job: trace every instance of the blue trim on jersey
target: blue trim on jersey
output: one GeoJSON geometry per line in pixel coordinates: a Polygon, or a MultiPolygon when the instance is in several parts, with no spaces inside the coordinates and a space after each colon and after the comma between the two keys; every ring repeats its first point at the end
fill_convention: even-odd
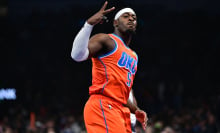
{"type": "Polygon", "coordinates": [[[116,41],[111,37],[115,43],[115,46],[113,50],[109,52],[98,57],[98,58],[102,58],[112,55],[114,53],[116,53],[114,52],[118,49],[118,45],[116,41]]]}
{"type": "MultiPolygon", "coordinates": [[[[124,42],[121,37],[113,33],[112,34],[121,40],[126,48],[130,49],[124,42]]],[[[138,56],[135,51],[131,50],[136,54],[137,60],[138,63],[138,56]]]]}
{"type": "Polygon", "coordinates": [[[126,45],[121,37],[113,33],[112,34],[121,40],[126,48],[131,49],[126,45]]]}
{"type": "Polygon", "coordinates": [[[134,51],[133,51],[135,53],[137,60],[137,64],[138,62],[138,56],[136,52],[134,51]]]}
{"type": "Polygon", "coordinates": [[[107,84],[108,80],[107,71],[106,66],[103,61],[99,58],[98,58],[100,62],[101,62],[105,69],[106,79],[107,80],[105,84],[104,84],[101,92],[103,93],[104,91],[105,85],[107,84]]]}
{"type": "Polygon", "coordinates": [[[100,101],[100,105],[103,115],[106,127],[106,132],[108,133],[108,126],[106,120],[106,119],[102,105],[101,98],[100,101]]]}

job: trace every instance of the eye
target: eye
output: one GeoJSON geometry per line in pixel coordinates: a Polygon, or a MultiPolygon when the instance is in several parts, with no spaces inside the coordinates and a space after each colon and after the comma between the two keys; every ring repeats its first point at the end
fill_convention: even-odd
{"type": "Polygon", "coordinates": [[[126,18],[130,17],[127,15],[122,16],[125,18],[126,18]]]}

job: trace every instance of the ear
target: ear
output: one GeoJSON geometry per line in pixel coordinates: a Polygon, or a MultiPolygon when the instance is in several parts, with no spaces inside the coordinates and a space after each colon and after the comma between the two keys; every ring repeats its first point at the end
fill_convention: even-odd
{"type": "Polygon", "coordinates": [[[114,20],[113,22],[113,26],[116,27],[118,27],[118,20],[114,20]]]}

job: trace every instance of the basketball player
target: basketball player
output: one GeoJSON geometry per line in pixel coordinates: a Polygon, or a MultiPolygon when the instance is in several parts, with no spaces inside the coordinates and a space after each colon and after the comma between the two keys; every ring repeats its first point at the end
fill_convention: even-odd
{"type": "Polygon", "coordinates": [[[138,58],[135,52],[128,47],[130,43],[132,38],[132,34],[135,32],[137,23],[136,22],[137,20],[135,12],[130,8],[125,8],[121,10],[115,15],[114,22],[114,33],[110,34],[99,33],[95,35],[90,38],[91,33],[94,26],[99,23],[103,23],[103,19],[106,19],[105,15],[109,13],[115,9],[114,7],[106,10],[107,2],[105,2],[102,8],[95,14],[86,21],[83,27],[76,36],[73,43],[73,47],[71,53],[71,57],[76,61],[80,62],[91,58],[93,67],[92,68],[92,84],[89,89],[90,97],[86,104],[84,108],[84,119],[86,127],[88,133],[131,133],[131,125],[127,123],[128,119],[130,120],[130,114],[128,118],[127,112],[131,112],[135,114],[137,119],[142,125],[144,129],[146,128],[147,116],[145,112],[141,110],[134,104],[128,99],[131,88],[133,84],[134,77],[137,70],[137,66],[138,58]]]}

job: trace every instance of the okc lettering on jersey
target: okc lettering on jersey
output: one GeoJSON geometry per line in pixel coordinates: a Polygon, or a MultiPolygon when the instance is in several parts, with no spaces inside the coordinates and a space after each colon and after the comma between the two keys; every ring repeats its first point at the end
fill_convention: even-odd
{"type": "Polygon", "coordinates": [[[137,69],[135,69],[137,65],[137,61],[126,53],[127,52],[123,52],[118,62],[118,64],[120,67],[124,67],[130,71],[130,73],[135,74],[136,70],[137,69]]]}

